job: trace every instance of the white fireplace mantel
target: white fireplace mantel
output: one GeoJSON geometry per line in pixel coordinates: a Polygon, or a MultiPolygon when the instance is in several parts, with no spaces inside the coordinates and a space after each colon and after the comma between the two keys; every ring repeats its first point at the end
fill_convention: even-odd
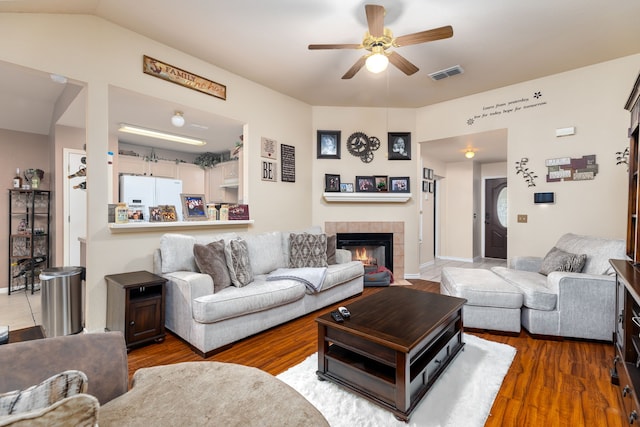
{"type": "Polygon", "coordinates": [[[328,202],[353,202],[376,203],[404,203],[411,199],[412,193],[375,192],[324,192],[323,195],[324,199],[328,202]]]}

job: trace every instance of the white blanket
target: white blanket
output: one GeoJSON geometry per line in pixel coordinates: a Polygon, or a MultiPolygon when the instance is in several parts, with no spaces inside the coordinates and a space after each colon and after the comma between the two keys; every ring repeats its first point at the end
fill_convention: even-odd
{"type": "Polygon", "coordinates": [[[269,274],[266,279],[268,281],[287,279],[294,280],[304,283],[307,289],[311,292],[315,293],[320,292],[326,274],[327,268],[323,267],[316,268],[310,267],[304,268],[279,268],[269,274]]]}

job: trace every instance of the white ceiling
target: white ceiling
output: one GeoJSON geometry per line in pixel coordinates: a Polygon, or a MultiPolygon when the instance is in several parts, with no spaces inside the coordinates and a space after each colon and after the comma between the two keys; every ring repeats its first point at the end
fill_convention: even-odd
{"type": "MultiPolygon", "coordinates": [[[[136,0],[134,7],[129,0],[0,0],[0,12],[74,13],[95,15],[312,105],[345,106],[418,107],[473,94],[640,52],[637,24],[640,8],[639,0],[618,0],[611,2],[600,0],[540,0],[529,2],[506,0],[375,0],[352,2],[341,0],[183,0],[178,2],[162,0],[136,0]],[[360,43],[367,27],[364,10],[365,3],[382,4],[387,10],[384,24],[398,36],[446,25],[453,26],[454,36],[449,39],[398,48],[398,52],[421,69],[415,74],[408,77],[392,66],[387,71],[376,76],[363,69],[352,80],[341,80],[342,76],[361,55],[360,50],[333,50],[309,51],[306,45],[314,43],[360,43]],[[438,81],[431,80],[427,74],[459,64],[464,70],[463,74],[438,81]]],[[[17,91],[17,84],[0,83],[1,99],[33,99],[36,105],[47,101],[38,97],[43,91],[32,90],[13,98],[4,98],[4,90],[17,91]]],[[[46,108],[40,104],[38,109],[29,109],[30,120],[34,121],[35,112],[46,108]]],[[[165,105],[165,114],[170,114],[175,105],[165,105]]]]}

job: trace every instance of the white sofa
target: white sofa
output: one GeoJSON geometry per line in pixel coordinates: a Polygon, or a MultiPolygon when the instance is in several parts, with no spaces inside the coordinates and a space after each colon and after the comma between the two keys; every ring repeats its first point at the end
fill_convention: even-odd
{"type": "MultiPolygon", "coordinates": [[[[160,247],[154,253],[154,272],[169,280],[166,285],[166,328],[175,333],[190,344],[197,353],[205,357],[236,341],[347,298],[362,293],[364,268],[361,262],[351,260],[351,252],[340,249],[336,249],[336,263],[328,265],[320,291],[314,291],[301,282],[293,279],[267,280],[269,274],[278,268],[289,268],[289,232],[276,232],[263,233],[230,233],[194,236],[178,234],[166,234],[161,237],[160,247]],[[240,237],[247,243],[249,259],[254,278],[252,282],[242,287],[230,286],[215,292],[212,276],[200,273],[195,262],[193,247],[196,243],[205,244],[223,239],[227,242],[240,237]]],[[[314,228],[308,233],[321,234],[320,228],[314,228]]]]}
{"type": "Polygon", "coordinates": [[[542,257],[515,257],[510,260],[509,267],[492,267],[493,272],[523,293],[523,305],[521,309],[522,326],[533,334],[612,341],[615,324],[615,274],[608,260],[613,259],[625,259],[625,241],[567,233],[558,240],[555,247],[570,254],[586,254],[586,261],[581,272],[554,271],[545,276],[539,273],[543,262],[542,257]]]}

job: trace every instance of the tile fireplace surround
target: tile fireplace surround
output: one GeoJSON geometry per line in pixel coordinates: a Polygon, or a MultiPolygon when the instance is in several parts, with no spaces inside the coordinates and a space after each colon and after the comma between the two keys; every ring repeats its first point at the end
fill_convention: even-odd
{"type": "Polygon", "coordinates": [[[357,221],[355,222],[325,222],[324,229],[326,234],[330,235],[338,233],[393,233],[393,263],[394,267],[393,272],[395,279],[404,279],[404,222],[385,222],[381,221],[371,222],[362,221],[362,222],[357,221]]]}

